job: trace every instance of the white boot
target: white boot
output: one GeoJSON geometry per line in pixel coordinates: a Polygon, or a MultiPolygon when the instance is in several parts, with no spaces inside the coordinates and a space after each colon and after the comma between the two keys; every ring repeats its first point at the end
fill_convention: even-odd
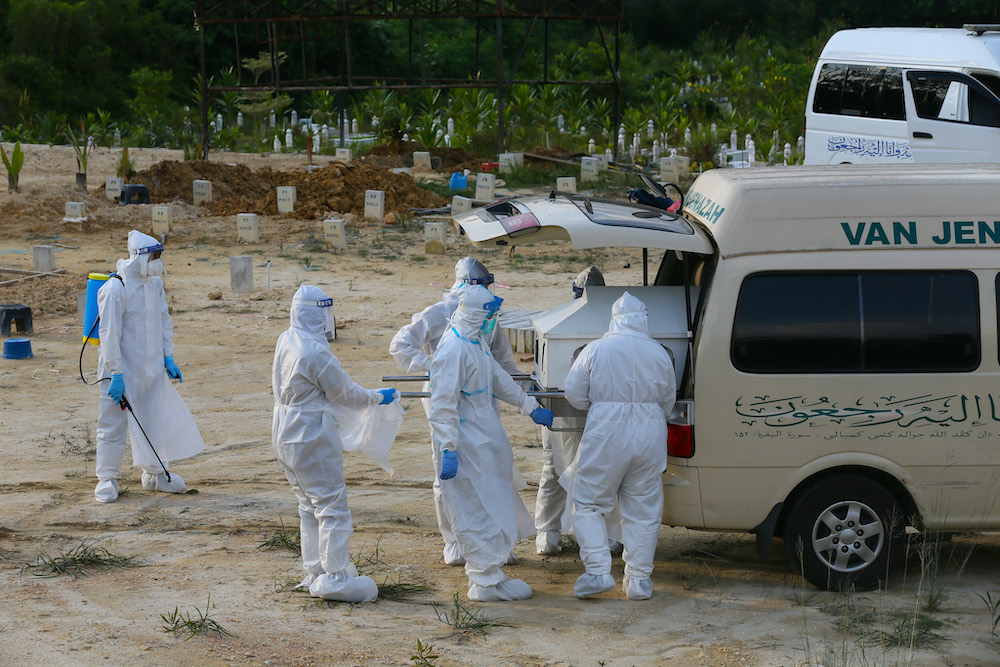
{"type": "Polygon", "coordinates": [[[95,488],[95,497],[98,502],[107,503],[115,502],[119,496],[119,485],[117,479],[101,480],[95,488]]]}
{"type": "Polygon", "coordinates": [[[187,489],[185,482],[177,473],[170,473],[170,480],[168,483],[166,473],[160,473],[156,474],[144,471],[141,478],[142,488],[147,491],[158,491],[170,493],[185,493],[187,489]]]}
{"type": "Polygon", "coordinates": [[[597,575],[584,573],[576,581],[573,592],[576,597],[581,598],[585,598],[600,594],[613,589],[615,586],[614,578],[609,574],[597,575]]]}
{"type": "Polygon", "coordinates": [[[466,561],[457,542],[446,542],[443,552],[445,565],[456,566],[464,566],[466,561]]]}
{"type": "Polygon", "coordinates": [[[478,602],[497,601],[510,601],[530,598],[532,593],[530,586],[525,582],[519,579],[506,578],[494,586],[483,586],[471,582],[467,595],[470,600],[478,602]]]}
{"type": "Polygon", "coordinates": [[[561,535],[559,530],[539,530],[536,536],[536,549],[538,554],[545,555],[550,555],[558,553],[562,551],[561,542],[561,535]]]}
{"type": "Polygon", "coordinates": [[[357,603],[364,602],[374,602],[378,594],[377,584],[370,577],[364,576],[350,577],[346,570],[333,574],[324,574],[317,576],[309,589],[311,595],[325,599],[357,603]]]}
{"type": "Polygon", "coordinates": [[[651,597],[653,590],[653,585],[650,578],[634,578],[625,576],[623,583],[623,589],[627,597],[631,600],[646,600],[651,597]]]}

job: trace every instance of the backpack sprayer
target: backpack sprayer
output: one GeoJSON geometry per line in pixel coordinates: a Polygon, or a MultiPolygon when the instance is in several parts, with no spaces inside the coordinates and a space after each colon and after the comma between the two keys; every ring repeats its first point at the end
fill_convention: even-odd
{"type": "MultiPolygon", "coordinates": [[[[81,380],[87,385],[94,385],[106,380],[111,380],[110,377],[99,378],[93,382],[88,382],[83,374],[82,362],[84,351],[88,343],[95,346],[100,345],[99,334],[99,315],[97,299],[98,292],[112,276],[125,284],[121,275],[113,274],[90,273],[88,276],[84,320],[84,330],[88,333],[84,333],[79,362],[79,369],[81,380]]],[[[171,479],[169,471],[163,463],[137,417],[131,405],[123,394],[118,403],[121,409],[129,411],[140,429],[156,459],[164,470],[168,483],[171,479]]]]}

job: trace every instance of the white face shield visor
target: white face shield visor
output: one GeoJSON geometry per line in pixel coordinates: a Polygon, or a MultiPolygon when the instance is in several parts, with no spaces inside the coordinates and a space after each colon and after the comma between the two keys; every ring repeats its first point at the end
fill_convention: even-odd
{"type": "Polygon", "coordinates": [[[333,307],[333,298],[329,298],[316,301],[317,307],[323,309],[326,324],[324,331],[326,337],[328,341],[333,341],[336,337],[336,327],[333,307]]]}

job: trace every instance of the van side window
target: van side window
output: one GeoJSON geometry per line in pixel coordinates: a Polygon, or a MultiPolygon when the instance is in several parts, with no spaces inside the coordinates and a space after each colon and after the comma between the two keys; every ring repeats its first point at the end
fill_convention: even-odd
{"type": "Polygon", "coordinates": [[[977,281],[973,273],[957,271],[909,272],[762,273],[748,276],[741,287],[734,323],[731,350],[731,361],[738,370],[753,373],[900,373],[973,371],[980,364],[980,337],[977,281]]]}
{"type": "Polygon", "coordinates": [[[901,68],[827,63],[821,67],[814,96],[813,112],[899,120],[905,119],[905,112],[902,81],[902,72],[901,68]]]}
{"type": "Polygon", "coordinates": [[[926,72],[912,71],[907,73],[918,115],[923,118],[967,123],[985,126],[1000,127],[1000,103],[988,88],[975,79],[958,73],[946,72],[926,72]]]}

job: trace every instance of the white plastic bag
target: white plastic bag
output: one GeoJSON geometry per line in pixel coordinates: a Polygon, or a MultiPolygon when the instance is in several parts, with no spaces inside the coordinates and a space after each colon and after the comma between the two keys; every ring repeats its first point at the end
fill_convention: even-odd
{"type": "Polygon", "coordinates": [[[403,408],[398,399],[387,405],[374,405],[361,410],[354,410],[340,406],[335,410],[344,451],[352,452],[360,450],[381,467],[391,476],[395,471],[389,461],[389,452],[402,423],[404,416],[403,408]]]}

